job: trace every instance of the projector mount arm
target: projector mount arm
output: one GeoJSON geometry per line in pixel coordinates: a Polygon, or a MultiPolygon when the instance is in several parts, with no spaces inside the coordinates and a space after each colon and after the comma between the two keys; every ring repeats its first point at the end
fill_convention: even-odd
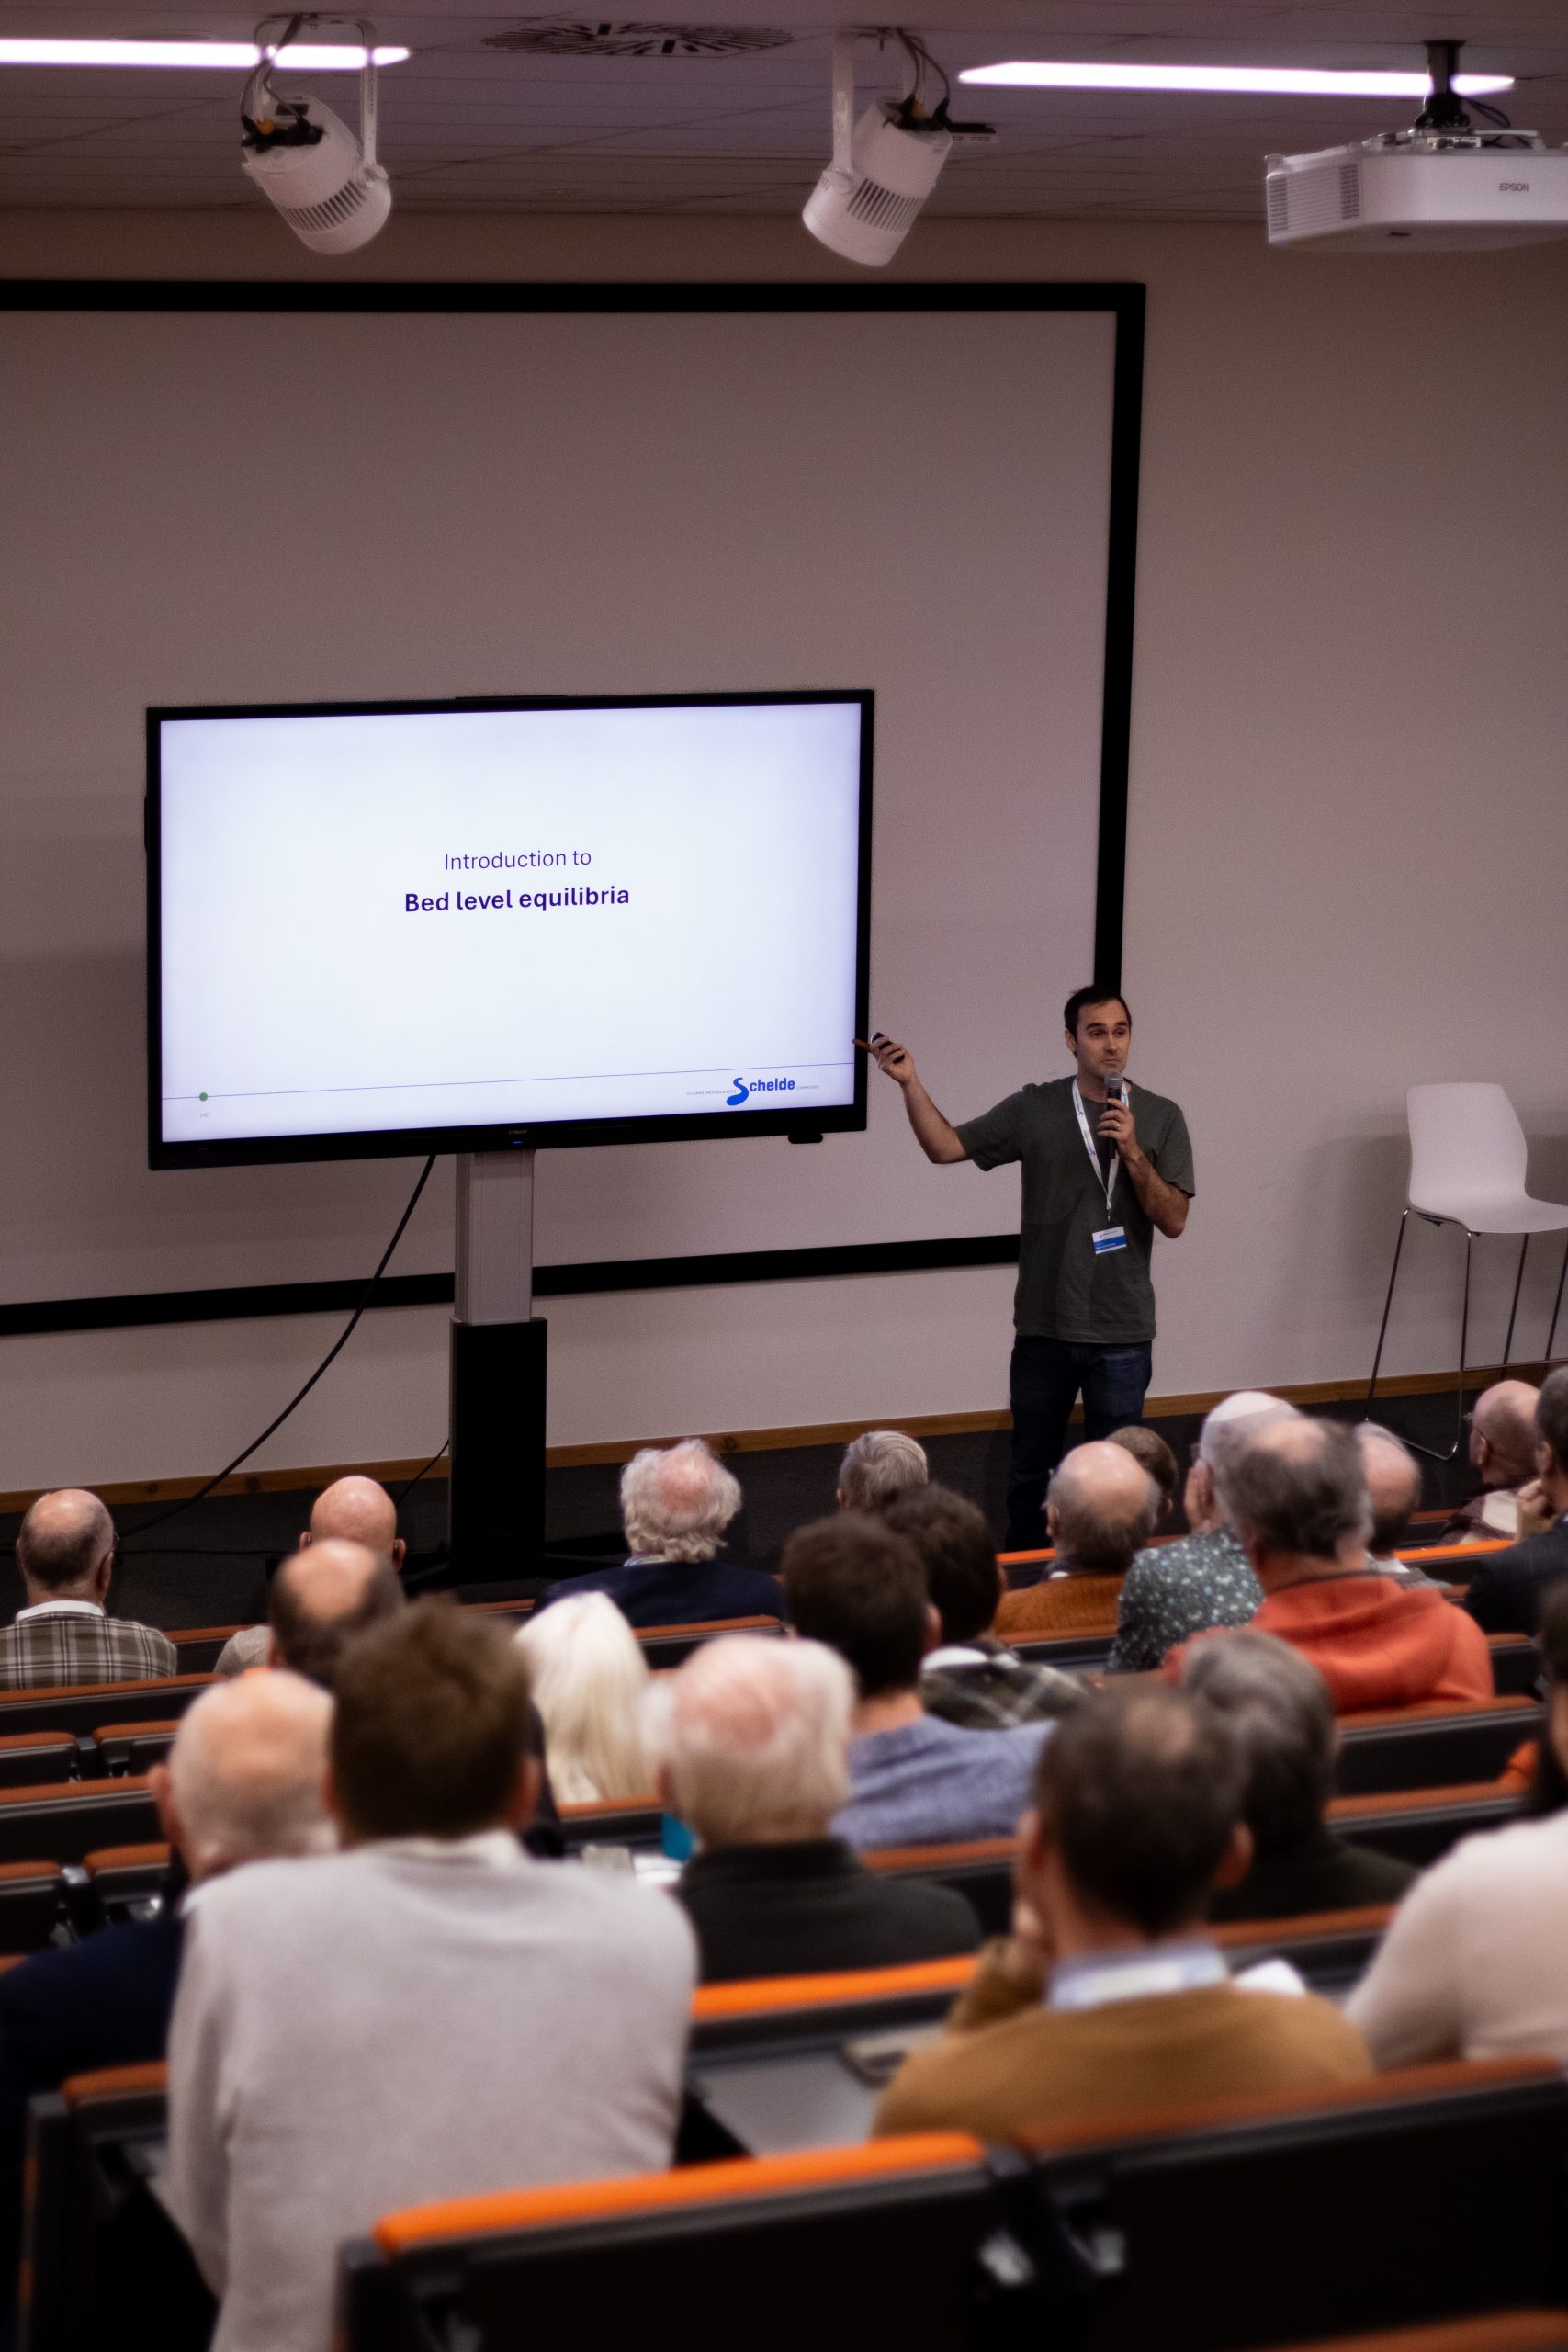
{"type": "Polygon", "coordinates": [[[320,125],[310,121],[303,107],[277,95],[271,78],[282,51],[292,46],[303,26],[328,23],[353,24],[359,31],[363,52],[360,84],[360,142],[365,166],[373,169],[377,162],[377,81],[374,56],[374,28],[368,20],[307,11],[262,18],[254,37],[261,56],[247,83],[242,102],[242,118],[246,135],[244,144],[256,150],[317,144],[324,135],[320,125]],[[276,38],[268,38],[268,28],[284,27],[276,38]]]}
{"type": "Polygon", "coordinates": [[[1463,42],[1440,39],[1426,43],[1431,88],[1427,100],[1413,129],[1418,132],[1464,134],[1472,130],[1472,117],[1452,87],[1463,42]]]}

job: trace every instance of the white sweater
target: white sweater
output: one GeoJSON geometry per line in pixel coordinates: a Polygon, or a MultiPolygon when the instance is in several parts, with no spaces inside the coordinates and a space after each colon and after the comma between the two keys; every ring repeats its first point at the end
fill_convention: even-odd
{"type": "Polygon", "coordinates": [[[1380,2069],[1444,2058],[1539,2054],[1568,2064],[1568,1813],[1468,1838],[1417,1881],[1404,1899],[1371,1969],[1348,2002],[1346,2015],[1363,2033],[1380,2069]]]}
{"type": "Polygon", "coordinates": [[[529,1861],[512,1838],[494,1836],[447,1848],[387,1845],[315,1860],[257,1863],[204,1887],[193,1900],[170,2042],[170,2200],[222,2306],[213,2352],[327,2352],[337,2247],[390,2210],[428,2199],[664,2167],[672,2155],[695,1964],[694,1939],[682,1912],[663,1894],[573,1864],[529,1861]]]}

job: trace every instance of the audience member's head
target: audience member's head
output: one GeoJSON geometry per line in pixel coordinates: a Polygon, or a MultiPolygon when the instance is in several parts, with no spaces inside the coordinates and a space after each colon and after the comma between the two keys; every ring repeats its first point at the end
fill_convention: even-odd
{"type": "Polygon", "coordinates": [[[1274,1584],[1339,1572],[1359,1566],[1372,1519],[1361,1453],[1354,1430],[1337,1422],[1299,1416],[1264,1428],[1224,1470],[1224,1487],[1231,1521],[1267,1593],[1274,1584]]]}
{"type": "Polygon", "coordinates": [[[1179,1478],[1179,1467],[1175,1453],[1156,1430],[1142,1422],[1126,1425],[1113,1432],[1108,1442],[1124,1449],[1139,1463],[1155,1483],[1158,1498],[1156,1524],[1162,1524],[1173,1514],[1179,1478]]]}
{"type": "Polygon", "coordinates": [[[333,1688],[345,1647],[368,1629],[406,1607],[404,1591],[389,1557],[343,1538],[320,1539],[281,1563],[272,1578],[267,1600],[271,1637],[270,1664],[286,1668],[330,1690],[333,1688]]]}
{"type": "Polygon", "coordinates": [[[864,1432],[846,1449],[839,1473],[836,1500],[840,1510],[867,1511],[883,1509],[899,1498],[926,1485],[930,1476],[925,1450],[911,1437],[898,1430],[876,1430],[864,1432]]]}
{"type": "Polygon", "coordinates": [[[1228,1466],[1264,1429],[1280,1420],[1297,1418],[1296,1408],[1267,1392],[1240,1391],[1224,1398],[1205,1416],[1186,1484],[1184,1504],[1190,1523],[1195,1532],[1209,1532],[1230,1524],[1232,1517],[1224,1487],[1228,1466]]]}
{"type": "Polygon", "coordinates": [[[792,1534],[784,1547],[781,1567],[791,1621],[798,1635],[826,1644],[850,1664],[863,1702],[914,1690],[937,1615],[927,1596],[925,1574],[914,1546],[874,1514],[843,1513],[807,1524],[792,1534]]]}
{"type": "Polygon", "coordinates": [[[1065,1456],[1050,1480],[1046,1504],[1046,1532],[1057,1554],[1058,1566],[1090,1572],[1120,1574],[1153,1534],[1158,1510],[1158,1491],[1150,1475],[1128,1451],[1105,1440],[1081,1444],[1065,1456]]]}
{"type": "Polygon", "coordinates": [[[1355,1430],[1368,1488],[1371,1522],[1367,1548],[1375,1558],[1387,1558],[1404,1536],[1422,1496],[1422,1473],[1418,1461],[1403,1441],[1377,1424],[1362,1423],[1355,1430]]]}
{"type": "Polygon", "coordinates": [[[309,1855],[332,1850],[337,1837],[322,1799],[333,1702],[322,1690],[289,1672],[253,1672],[202,1692],[182,1717],[167,1762],[154,1767],[149,1781],[167,1838],[183,1854],[191,1880],[198,1883],[250,1860],[309,1855]]]}
{"type": "Polygon", "coordinates": [[[361,1545],[389,1559],[396,1570],[401,1570],[406,1552],[405,1541],[398,1534],[396,1506],[385,1488],[370,1477],[355,1474],[339,1479],[324,1489],[312,1509],[310,1527],[299,1538],[299,1549],[330,1540],[342,1540],[361,1545]]]}
{"type": "Polygon", "coordinates": [[[23,1518],[16,1542],[16,1558],[31,1605],[60,1599],[85,1600],[102,1604],[107,1597],[113,1571],[117,1536],[109,1511],[96,1496],[86,1490],[64,1488],[39,1496],[23,1518]]]}
{"type": "Polygon", "coordinates": [[[1549,1373],[1540,1390],[1535,1414],[1537,1439],[1535,1468],[1550,1503],[1559,1511],[1568,1507],[1568,1365],[1549,1373]]]}
{"type": "Polygon", "coordinates": [[[546,1752],[553,1792],[558,1801],[570,1804],[626,1799],[644,1793],[653,1785],[639,1728],[639,1711],[649,1675],[642,1649],[625,1615],[605,1594],[596,1591],[566,1596],[525,1623],[514,1637],[525,1661],[530,1690],[545,1725],[546,1752]]]}
{"type": "Polygon", "coordinates": [[[928,1597],[940,1618],[942,1640],[947,1644],[968,1643],[989,1629],[1005,1587],[989,1523],[975,1504],[934,1481],[905,1494],[886,1509],[886,1524],[912,1545],[924,1570],[928,1597]]]}
{"type": "Polygon", "coordinates": [[[416,1837],[450,1840],[501,1827],[522,1829],[533,1810],[540,1785],[538,1715],[531,1702],[524,1659],[500,1625],[445,1600],[425,1598],[366,1633],[345,1651],[339,1668],[331,1736],[329,1796],[346,1844],[416,1837]]]}
{"type": "Polygon", "coordinates": [[[642,1449],[625,1465],[620,1484],[621,1510],[627,1545],[633,1558],[690,1564],[711,1560],[719,1550],[726,1530],[739,1510],[742,1498],[739,1483],[702,1438],[692,1438],[670,1447],[642,1449]]]}
{"type": "Polygon", "coordinates": [[[1504,1379],[1481,1393],[1470,1416],[1469,1458],[1485,1487],[1512,1488],[1534,1475],[1538,1434],[1535,1418],[1540,1391],[1531,1385],[1518,1379],[1504,1379]]]}
{"type": "Polygon", "coordinates": [[[1337,1735],[1331,1698],[1321,1675],[1297,1650],[1275,1636],[1239,1629],[1194,1641],[1182,1658],[1181,1690],[1223,1718],[1239,1747],[1247,1776],[1242,1811],[1258,1859],[1266,1860],[1302,1844],[1319,1827],[1333,1791],[1337,1735]]]}
{"type": "Polygon", "coordinates": [[[1246,1772],[1236,1741],[1214,1713],[1179,1692],[1156,1686],[1103,1693],[1063,1719],[1041,1753],[1035,1816],[1026,1816],[1021,1834],[1020,1882],[1036,1909],[1043,1912],[1063,1955],[1127,1939],[1130,1933],[1150,1941],[1192,1931],[1205,1917],[1210,1893],[1223,1871],[1240,1877],[1250,1860],[1250,1840],[1240,1820],[1246,1772]]]}
{"type": "Polygon", "coordinates": [[[737,1634],[707,1642],[650,1691],[647,1708],[649,1741],[658,1759],[661,1792],[672,1811],[697,1834],[705,1848],[821,1838],[849,1794],[847,1750],[855,1691],[844,1659],[815,1640],[772,1640],[737,1634]]]}

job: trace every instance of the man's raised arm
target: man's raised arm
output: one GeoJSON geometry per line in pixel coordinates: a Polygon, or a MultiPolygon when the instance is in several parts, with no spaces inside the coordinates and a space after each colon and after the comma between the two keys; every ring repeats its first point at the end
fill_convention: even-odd
{"type": "Polygon", "coordinates": [[[919,1078],[910,1055],[902,1045],[878,1033],[871,1042],[879,1069],[901,1088],[910,1125],[928,1159],[935,1164],[951,1164],[964,1160],[968,1155],[953,1126],[934,1104],[919,1078]]]}

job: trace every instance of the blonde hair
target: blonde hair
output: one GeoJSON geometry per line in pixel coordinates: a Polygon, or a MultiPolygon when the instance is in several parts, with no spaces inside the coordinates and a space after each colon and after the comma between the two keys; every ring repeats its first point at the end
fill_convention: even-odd
{"type": "Polygon", "coordinates": [[[545,1725],[547,1759],[554,1795],[562,1803],[589,1803],[641,1796],[651,1788],[651,1775],[641,1736],[640,1707],[649,1677],[643,1653],[626,1619],[604,1593],[592,1592],[562,1598],[523,1626],[514,1638],[526,1661],[531,1691],[545,1725]]]}
{"type": "Polygon", "coordinates": [[[855,1686],[849,1668],[838,1655],[818,1642],[733,1634],[708,1641],[651,1690],[644,1707],[649,1744],[668,1776],[674,1808],[708,1846],[744,1844],[785,1830],[797,1837],[818,1837],[849,1794],[847,1751],[855,1686]]]}

